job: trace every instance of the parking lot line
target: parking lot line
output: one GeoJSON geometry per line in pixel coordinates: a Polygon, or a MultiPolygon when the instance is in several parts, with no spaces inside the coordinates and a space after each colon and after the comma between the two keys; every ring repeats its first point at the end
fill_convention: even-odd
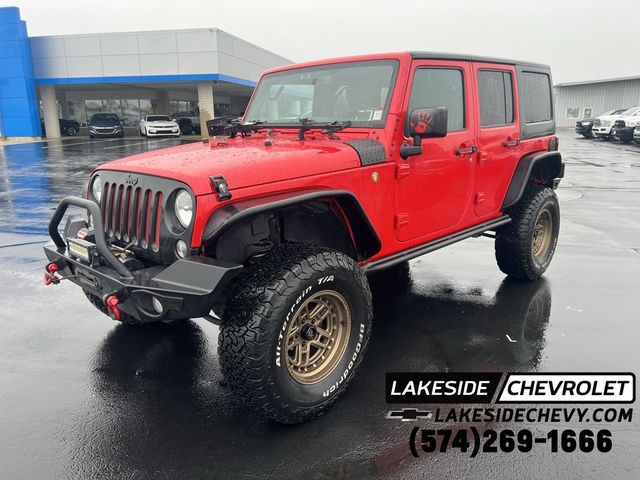
{"type": "Polygon", "coordinates": [[[126,143],[121,145],[117,145],[106,147],[102,150],[106,150],[110,149],[128,147],[138,145],[149,144],[150,142],[157,143],[165,142],[169,140],[172,140],[172,138],[167,138],[165,139],[161,139],[156,142],[154,141],[147,140],[142,142],[134,143],[126,143]]]}
{"type": "Polygon", "coordinates": [[[120,138],[115,138],[111,139],[103,139],[87,141],[88,142],[73,143],[69,142],[65,144],[65,142],[61,142],[57,144],[53,145],[48,145],[41,147],[44,149],[52,148],[57,147],[71,146],[82,145],[111,142],[118,140],[123,140],[120,138]]]}

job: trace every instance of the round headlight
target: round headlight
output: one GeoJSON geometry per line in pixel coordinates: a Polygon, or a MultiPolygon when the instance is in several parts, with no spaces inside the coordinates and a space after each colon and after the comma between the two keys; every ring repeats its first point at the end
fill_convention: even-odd
{"type": "Polygon", "coordinates": [[[93,180],[92,183],[91,190],[94,198],[97,202],[101,202],[102,188],[102,183],[100,177],[96,175],[93,180]]]}
{"type": "Polygon", "coordinates": [[[190,194],[184,190],[180,190],[177,194],[175,198],[175,213],[181,225],[186,229],[191,223],[193,215],[193,202],[192,198],[190,194]]]}

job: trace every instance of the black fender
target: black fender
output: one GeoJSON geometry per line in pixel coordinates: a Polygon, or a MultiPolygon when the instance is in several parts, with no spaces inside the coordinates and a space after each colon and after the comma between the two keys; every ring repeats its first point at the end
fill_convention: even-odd
{"type": "Polygon", "coordinates": [[[257,215],[272,212],[313,201],[336,201],[344,213],[355,241],[355,249],[359,260],[363,260],[376,254],[381,248],[381,241],[366,213],[353,193],[345,190],[335,190],[323,189],[288,192],[280,194],[252,198],[231,203],[215,210],[208,220],[203,233],[201,241],[202,245],[213,244],[232,227],[257,215]]]}
{"type": "Polygon", "coordinates": [[[560,179],[564,177],[564,164],[560,153],[556,151],[549,152],[532,152],[522,157],[519,161],[512,178],[504,200],[502,206],[503,210],[517,203],[522,196],[528,183],[533,181],[540,184],[555,188],[560,179]]]}

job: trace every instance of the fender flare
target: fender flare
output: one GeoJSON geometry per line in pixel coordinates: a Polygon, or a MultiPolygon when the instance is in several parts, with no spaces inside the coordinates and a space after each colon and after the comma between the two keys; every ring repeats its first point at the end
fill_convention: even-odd
{"type": "Polygon", "coordinates": [[[550,152],[533,152],[523,156],[519,161],[513,175],[502,205],[502,210],[514,205],[520,200],[530,179],[535,166],[544,164],[549,166],[549,172],[550,176],[546,180],[546,185],[552,187],[556,187],[560,179],[564,177],[564,164],[560,153],[555,150],[550,152]]]}
{"type": "Polygon", "coordinates": [[[382,245],[378,235],[362,206],[353,193],[345,190],[337,190],[324,189],[316,190],[297,191],[263,197],[256,197],[227,204],[213,211],[206,224],[201,240],[201,244],[210,244],[215,242],[232,227],[259,214],[270,212],[316,200],[335,200],[343,211],[346,218],[340,220],[349,221],[348,227],[353,234],[358,260],[363,260],[369,258],[379,252],[382,245]]]}

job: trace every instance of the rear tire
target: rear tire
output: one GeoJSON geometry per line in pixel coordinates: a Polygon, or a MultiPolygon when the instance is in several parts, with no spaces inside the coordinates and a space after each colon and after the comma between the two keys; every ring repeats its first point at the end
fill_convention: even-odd
{"type": "Polygon", "coordinates": [[[245,404],[249,404],[262,415],[282,423],[300,423],[321,415],[346,389],[363,357],[371,331],[372,301],[366,277],[353,259],[338,251],[296,244],[286,244],[260,258],[240,275],[229,296],[230,300],[224,313],[219,338],[218,351],[222,372],[228,384],[245,404]]]}
{"type": "Polygon", "coordinates": [[[512,219],[510,223],[496,231],[495,254],[499,268],[508,276],[521,279],[534,280],[540,277],[546,270],[550,263],[556,248],[559,231],[560,217],[559,206],[556,194],[551,188],[530,185],[525,192],[521,200],[508,212],[512,219]]]}
{"type": "Polygon", "coordinates": [[[194,131],[193,124],[192,126],[191,122],[185,121],[180,124],[180,130],[182,134],[187,135],[191,135],[194,131]]]}

